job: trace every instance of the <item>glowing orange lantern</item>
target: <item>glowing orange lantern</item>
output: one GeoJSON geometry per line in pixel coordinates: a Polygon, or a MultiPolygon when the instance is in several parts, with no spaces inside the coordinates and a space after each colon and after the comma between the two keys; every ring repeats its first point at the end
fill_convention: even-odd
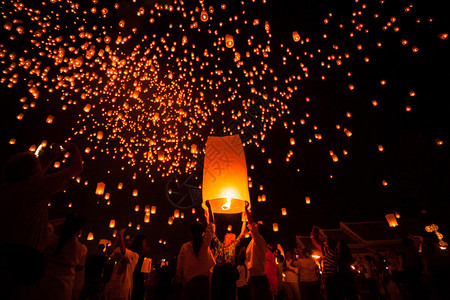
{"type": "Polygon", "coordinates": [[[151,209],[151,214],[156,214],[156,206],[152,206],[151,209]]]}
{"type": "Polygon", "coordinates": [[[300,36],[298,32],[296,31],[295,30],[292,34],[292,35],[294,42],[296,42],[300,41],[300,36]]]}
{"type": "Polygon", "coordinates": [[[394,214],[389,214],[385,215],[385,217],[390,227],[397,227],[398,225],[397,220],[394,214]]]}
{"type": "Polygon", "coordinates": [[[305,197],[305,200],[306,204],[310,204],[311,202],[310,197],[305,197]]]}
{"type": "Polygon", "coordinates": [[[287,215],[287,213],[286,208],[282,208],[281,211],[283,216],[287,215]]]}
{"type": "Polygon", "coordinates": [[[234,40],[232,35],[228,34],[226,34],[225,39],[225,44],[227,48],[232,48],[234,45],[234,40]]]}
{"type": "Polygon", "coordinates": [[[179,218],[180,216],[179,210],[177,209],[175,209],[174,212],[174,218],[179,218]]]}
{"type": "Polygon", "coordinates": [[[109,226],[110,228],[114,228],[115,226],[115,221],[116,220],[112,219],[111,218],[109,226]]]}
{"type": "Polygon", "coordinates": [[[140,207],[141,206],[137,205],[135,207],[135,211],[138,212],[140,207]]]}
{"type": "Polygon", "coordinates": [[[97,184],[96,192],[94,192],[98,195],[102,195],[104,194],[105,184],[106,183],[100,182],[98,183],[97,184]]]}
{"type": "Polygon", "coordinates": [[[278,227],[278,223],[273,223],[273,230],[274,232],[278,232],[279,228],[278,227]]]}
{"type": "Polygon", "coordinates": [[[147,223],[151,222],[150,221],[150,216],[146,214],[144,218],[144,222],[147,223]]]}
{"type": "Polygon", "coordinates": [[[204,22],[208,21],[209,17],[207,12],[204,10],[202,10],[200,16],[201,20],[204,22]]]}
{"type": "Polygon", "coordinates": [[[87,240],[89,241],[94,239],[94,236],[92,232],[89,232],[87,236],[87,240]]]}
{"type": "Polygon", "coordinates": [[[136,189],[134,189],[132,195],[135,197],[139,196],[138,195],[138,190],[136,189]]]}
{"type": "Polygon", "coordinates": [[[213,212],[220,213],[230,214],[243,212],[245,207],[245,201],[251,202],[248,187],[248,179],[246,163],[244,151],[241,140],[237,134],[232,136],[220,137],[211,136],[207,138],[205,153],[203,174],[202,193],[203,201],[209,201],[213,212]]]}

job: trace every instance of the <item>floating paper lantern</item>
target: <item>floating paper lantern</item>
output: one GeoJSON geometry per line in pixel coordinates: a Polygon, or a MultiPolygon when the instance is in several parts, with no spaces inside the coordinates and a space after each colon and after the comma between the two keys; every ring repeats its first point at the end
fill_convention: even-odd
{"type": "Polygon", "coordinates": [[[193,213],[191,214],[195,214],[196,211],[195,208],[192,208],[191,212],[193,213]]]}
{"type": "Polygon", "coordinates": [[[294,42],[296,42],[300,41],[301,38],[300,37],[299,33],[296,31],[295,30],[292,34],[292,35],[294,42]]]}
{"type": "Polygon", "coordinates": [[[399,213],[400,212],[395,212],[395,217],[398,219],[401,217],[399,213]]]}
{"type": "Polygon", "coordinates": [[[283,216],[287,215],[287,213],[286,208],[282,208],[281,211],[283,216]]]}
{"type": "Polygon", "coordinates": [[[151,214],[156,214],[156,206],[152,206],[151,209],[150,213],[151,211],[151,214]]]}
{"type": "Polygon", "coordinates": [[[110,228],[114,228],[115,226],[115,221],[116,220],[112,219],[111,218],[109,226],[110,228]]]}
{"type": "Polygon", "coordinates": [[[173,217],[169,217],[168,222],[169,225],[172,225],[173,223],[173,217]]]}
{"type": "Polygon", "coordinates": [[[397,227],[398,225],[397,220],[394,214],[389,214],[385,215],[385,217],[390,227],[397,227]]]}
{"type": "Polygon", "coordinates": [[[92,232],[89,232],[87,236],[87,240],[89,241],[94,239],[94,236],[92,232]]]}
{"type": "Polygon", "coordinates": [[[227,231],[231,231],[232,229],[232,225],[228,225],[227,230],[227,231]]]}
{"type": "Polygon", "coordinates": [[[140,207],[139,205],[135,205],[135,211],[138,212],[140,207]]]}
{"type": "Polygon", "coordinates": [[[53,122],[54,118],[54,116],[53,115],[49,115],[46,120],[47,123],[50,124],[53,122]]]}
{"type": "Polygon", "coordinates": [[[232,48],[234,45],[234,40],[232,35],[228,34],[226,34],[225,39],[225,44],[227,48],[232,48]]]}
{"type": "Polygon", "coordinates": [[[139,196],[138,195],[138,190],[136,189],[134,189],[132,195],[135,197],[139,196]]]}
{"type": "Polygon", "coordinates": [[[241,140],[237,134],[232,136],[218,137],[211,136],[207,138],[205,153],[203,174],[202,193],[203,201],[210,201],[212,211],[216,213],[223,213],[227,214],[240,213],[245,210],[245,202],[250,200],[248,186],[248,177],[244,151],[241,140]]]}
{"type": "Polygon", "coordinates": [[[306,204],[310,204],[311,202],[310,197],[305,197],[305,202],[306,204]]]}
{"type": "Polygon", "coordinates": [[[97,182],[96,192],[94,192],[98,195],[102,195],[104,194],[105,184],[106,183],[100,182],[98,184],[97,182]]]}
{"type": "Polygon", "coordinates": [[[202,10],[200,16],[201,20],[204,22],[208,21],[209,17],[207,12],[204,10],[202,10]]]}
{"type": "Polygon", "coordinates": [[[278,232],[279,228],[278,227],[278,223],[273,223],[273,230],[274,232],[278,232]]]}
{"type": "Polygon", "coordinates": [[[174,218],[179,218],[180,216],[179,210],[177,209],[175,209],[174,212],[174,218]]]}
{"type": "Polygon", "coordinates": [[[119,183],[118,185],[118,189],[121,190],[123,187],[123,183],[119,183]]]}
{"type": "Polygon", "coordinates": [[[98,131],[97,134],[97,139],[99,140],[103,139],[103,131],[98,131]]]}
{"type": "Polygon", "coordinates": [[[150,221],[150,215],[147,215],[147,213],[144,217],[144,223],[149,223],[150,221]]]}

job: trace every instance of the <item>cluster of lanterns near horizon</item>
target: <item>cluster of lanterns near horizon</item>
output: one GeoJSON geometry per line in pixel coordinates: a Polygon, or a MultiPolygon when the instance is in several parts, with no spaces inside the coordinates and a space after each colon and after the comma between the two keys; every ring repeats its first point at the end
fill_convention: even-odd
{"type": "MultiPolygon", "coordinates": [[[[285,142],[289,150],[281,157],[267,157],[267,164],[291,162],[297,153],[296,147],[309,143],[327,141],[327,128],[319,128],[320,121],[309,110],[294,116],[290,111],[293,100],[297,101],[304,80],[312,75],[326,81],[330,69],[337,69],[348,78],[347,89],[353,93],[360,88],[349,70],[355,64],[367,65],[374,59],[365,54],[367,49],[384,47],[381,40],[367,46],[359,37],[375,32],[402,32],[398,18],[391,16],[378,29],[363,20],[368,5],[357,0],[348,24],[336,23],[331,12],[322,20],[328,29],[348,30],[350,37],[355,38],[354,49],[347,49],[334,40],[331,33],[323,33],[320,37],[310,37],[298,28],[288,28],[284,36],[274,36],[268,19],[250,17],[247,11],[266,2],[240,1],[239,11],[233,11],[224,3],[200,0],[195,7],[189,7],[181,0],[175,0],[170,4],[142,7],[134,3],[123,7],[118,2],[107,8],[98,0],[87,3],[77,3],[71,0],[45,0],[31,7],[20,1],[6,1],[1,6],[2,33],[10,38],[0,43],[0,83],[15,91],[21,108],[16,117],[19,122],[27,122],[27,114],[35,110],[43,114],[42,122],[53,127],[69,112],[76,117],[66,140],[82,141],[84,161],[95,163],[95,158],[101,156],[121,161],[122,169],[133,168],[133,180],[141,172],[153,180],[179,173],[190,173],[197,169],[198,159],[205,151],[208,135],[239,134],[252,125],[246,117],[255,97],[261,97],[278,110],[275,115],[262,106],[261,131],[249,141],[266,153],[263,142],[278,120],[286,119],[283,126],[290,136],[285,142]],[[302,140],[294,134],[300,127],[311,128],[311,134],[302,140]],[[229,120],[245,119],[236,132],[227,126],[229,120]]],[[[341,139],[350,139],[358,133],[349,124],[353,114],[349,111],[334,125],[333,132],[341,139]]],[[[95,195],[103,196],[109,206],[111,193],[100,177],[95,183],[82,179],[81,175],[75,179],[80,184],[95,185],[95,195]]],[[[337,164],[352,152],[338,145],[329,145],[329,156],[323,157],[337,164]]],[[[219,199],[214,209],[233,213],[237,197],[228,195],[210,199],[219,199]]],[[[399,35],[399,47],[407,48],[409,54],[421,53],[425,50],[399,35]]],[[[150,214],[156,214],[156,205],[145,205],[143,223],[150,223],[150,214]]],[[[258,187],[263,192],[263,185],[253,183],[245,165],[245,188],[258,187]]],[[[184,219],[184,213],[176,209],[166,222],[171,226],[175,219],[184,219]]],[[[383,99],[365,99],[374,109],[383,106],[383,99]]],[[[376,83],[380,89],[393,83],[380,77],[376,83]]],[[[384,188],[394,183],[381,177],[377,184],[384,188]]],[[[396,215],[385,215],[390,226],[396,226],[396,215]]],[[[411,98],[416,96],[416,90],[408,88],[404,94],[411,98]]],[[[21,142],[20,137],[10,136],[9,145],[21,142]]],[[[407,15],[414,7],[411,3],[400,12],[407,15]]],[[[257,202],[267,202],[266,193],[257,196],[257,202]]],[[[129,211],[141,212],[141,207],[133,203],[129,211]]],[[[402,110],[408,113],[416,108],[409,103],[402,110]]],[[[380,143],[372,146],[380,152],[384,152],[384,146],[380,143]]],[[[441,138],[435,137],[434,142],[438,146],[445,144],[441,138]]],[[[440,33],[436,38],[447,40],[448,33],[440,33]]],[[[131,197],[139,197],[139,190],[133,188],[131,197]]],[[[281,216],[288,216],[288,208],[281,208],[281,216]]],[[[34,152],[40,143],[36,142],[28,149],[34,152]]],[[[311,204],[311,197],[304,196],[306,206],[311,204]]],[[[273,232],[279,231],[278,223],[272,223],[273,232]]],[[[381,20],[383,16],[376,14],[369,19],[381,20]]],[[[109,228],[115,228],[115,219],[110,219],[109,228]]],[[[320,100],[302,97],[306,103],[320,100]]],[[[123,182],[117,182],[117,190],[123,189],[123,182]]],[[[91,231],[87,240],[95,239],[91,231]]],[[[54,168],[60,168],[62,161],[55,164],[54,168]]],[[[208,184],[203,182],[202,193],[208,184]]],[[[135,228],[140,231],[141,225],[136,224],[135,228]]],[[[299,172],[300,166],[292,166],[299,172]]],[[[238,211],[244,208],[241,202],[238,211]]]]}

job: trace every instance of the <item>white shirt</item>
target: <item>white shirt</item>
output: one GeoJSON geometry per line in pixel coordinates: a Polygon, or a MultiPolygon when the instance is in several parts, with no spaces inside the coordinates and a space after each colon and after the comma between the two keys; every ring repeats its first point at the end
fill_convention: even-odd
{"type": "Polygon", "coordinates": [[[215,225],[211,223],[207,225],[206,230],[203,236],[202,244],[198,253],[198,256],[195,255],[193,248],[193,242],[188,242],[183,244],[180,250],[177,261],[177,274],[180,275],[182,274],[185,281],[187,282],[195,277],[200,276],[210,276],[211,271],[215,264],[215,261],[209,247],[215,230],[215,225]]]}
{"type": "Polygon", "coordinates": [[[265,266],[266,258],[267,244],[263,237],[260,235],[256,224],[254,223],[250,223],[252,239],[247,247],[246,252],[246,262],[248,270],[251,276],[265,276],[265,266]]]}
{"type": "Polygon", "coordinates": [[[294,270],[294,272],[289,270],[287,270],[283,273],[285,273],[285,282],[298,282],[298,269],[291,266],[292,259],[290,260],[286,260],[286,266],[290,267],[289,268],[294,270]]]}
{"type": "MultiPolygon", "coordinates": [[[[138,253],[133,252],[127,248],[126,251],[122,258],[117,262],[115,266],[109,282],[107,284],[105,288],[105,299],[131,299],[131,296],[133,284],[133,273],[137,264],[139,257],[138,253]]],[[[114,258],[121,255],[121,251],[120,248],[116,248],[111,256],[114,258]]]]}

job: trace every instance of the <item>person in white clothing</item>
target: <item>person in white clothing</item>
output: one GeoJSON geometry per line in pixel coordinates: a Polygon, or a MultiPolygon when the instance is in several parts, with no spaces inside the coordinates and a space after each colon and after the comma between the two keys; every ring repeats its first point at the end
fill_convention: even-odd
{"type": "Polygon", "coordinates": [[[272,298],[268,279],[265,272],[266,252],[268,248],[268,243],[270,242],[270,238],[266,229],[262,224],[256,224],[249,209],[249,203],[246,201],[245,208],[249,226],[250,228],[250,232],[252,239],[247,247],[246,254],[246,262],[250,277],[249,276],[248,284],[250,292],[250,299],[255,300],[271,300],[272,298]]]}
{"type": "MultiPolygon", "coordinates": [[[[117,261],[109,281],[106,285],[104,294],[106,300],[127,300],[131,299],[133,283],[133,274],[140,255],[132,249],[136,248],[136,245],[131,245],[129,250],[126,248],[124,238],[123,236],[125,229],[119,231],[111,249],[115,249],[111,255],[111,259],[117,261]],[[119,247],[115,248],[118,242],[119,247]]],[[[142,239],[139,243],[143,243],[142,239]]]]}
{"type": "Polygon", "coordinates": [[[285,294],[288,300],[295,300],[293,299],[299,300],[301,299],[300,295],[299,284],[298,269],[292,266],[293,261],[293,257],[291,252],[290,251],[286,251],[286,258],[284,274],[285,274],[284,281],[284,286],[285,294]]]}

